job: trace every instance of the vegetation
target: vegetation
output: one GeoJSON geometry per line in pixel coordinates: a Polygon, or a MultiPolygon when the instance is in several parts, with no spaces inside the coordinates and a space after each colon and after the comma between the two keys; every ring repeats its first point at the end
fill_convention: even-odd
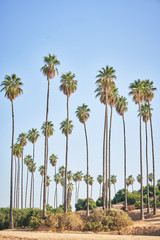
{"type": "MultiPolygon", "coordinates": [[[[76,211],[83,210],[87,210],[87,199],[79,199],[77,203],[75,205],[76,211]]],[[[96,208],[97,208],[95,201],[93,199],[89,198],[89,209],[92,210],[96,208]]]]}

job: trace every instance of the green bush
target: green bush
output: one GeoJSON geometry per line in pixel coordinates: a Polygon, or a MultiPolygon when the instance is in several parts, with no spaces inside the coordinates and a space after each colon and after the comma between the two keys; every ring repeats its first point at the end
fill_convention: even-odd
{"type": "MultiPolygon", "coordinates": [[[[86,210],[87,208],[87,199],[79,199],[77,203],[75,205],[76,211],[82,210],[86,210]]],[[[89,198],[89,209],[92,210],[96,208],[97,208],[96,203],[92,198],[89,198]]]]}
{"type": "Polygon", "coordinates": [[[103,201],[102,197],[99,197],[96,202],[96,206],[98,207],[103,206],[103,201]]]}
{"type": "MultiPolygon", "coordinates": [[[[48,204],[47,204],[46,208],[48,213],[54,213],[52,214],[60,213],[64,213],[64,207],[61,205],[58,207],[54,209],[53,207],[48,204]]],[[[69,212],[69,209],[68,210],[69,212]]]]}
{"type": "Polygon", "coordinates": [[[34,229],[36,229],[40,226],[42,222],[41,218],[33,216],[32,215],[29,222],[29,226],[34,229]]]}

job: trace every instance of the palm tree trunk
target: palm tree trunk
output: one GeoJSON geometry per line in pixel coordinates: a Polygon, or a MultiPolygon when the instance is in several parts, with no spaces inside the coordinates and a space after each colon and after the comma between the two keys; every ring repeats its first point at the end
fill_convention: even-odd
{"type": "Polygon", "coordinates": [[[77,199],[79,199],[79,195],[80,185],[80,181],[78,181],[78,192],[77,199]]]}
{"type": "Polygon", "coordinates": [[[22,152],[22,159],[21,159],[22,161],[21,166],[22,164],[21,169],[21,209],[23,209],[23,150],[22,152]]]}
{"type": "Polygon", "coordinates": [[[16,196],[17,188],[16,190],[17,180],[17,169],[16,156],[15,157],[15,176],[14,189],[14,208],[16,208],[16,196]]]}
{"type": "Polygon", "coordinates": [[[145,219],[144,218],[143,205],[143,173],[142,158],[142,141],[141,126],[141,106],[139,102],[139,106],[140,120],[140,165],[141,179],[141,220],[145,219]]]}
{"type": "Polygon", "coordinates": [[[69,125],[69,97],[67,94],[67,129],[66,144],[66,155],[65,170],[65,187],[64,202],[64,211],[66,214],[67,210],[67,179],[68,163],[68,141],[69,125]]]}
{"type": "Polygon", "coordinates": [[[107,112],[106,111],[106,107],[105,109],[105,115],[104,128],[103,143],[103,188],[102,192],[103,204],[103,211],[105,208],[105,183],[106,185],[105,180],[105,149],[106,135],[106,116],[107,112]]]}
{"type": "Polygon", "coordinates": [[[127,196],[126,181],[126,137],[125,128],[125,124],[124,115],[122,115],[123,123],[124,137],[124,182],[125,196],[125,201],[124,210],[127,211],[127,196]]]}
{"type": "Polygon", "coordinates": [[[48,139],[47,134],[48,124],[48,120],[49,104],[49,95],[50,85],[50,81],[47,77],[48,83],[47,97],[47,101],[46,116],[46,125],[45,140],[45,147],[44,162],[44,183],[43,198],[43,219],[46,219],[46,190],[47,174],[47,141],[48,139]]]}
{"type": "Polygon", "coordinates": [[[27,167],[27,173],[26,186],[25,199],[25,209],[27,206],[27,197],[28,183],[28,172],[29,172],[27,167]]]}
{"type": "Polygon", "coordinates": [[[87,162],[87,213],[86,214],[88,218],[89,215],[89,165],[88,150],[88,141],[87,134],[86,125],[84,122],[84,127],[86,142],[86,148],[87,162]]]}
{"type": "Polygon", "coordinates": [[[17,198],[18,210],[19,208],[19,199],[20,195],[19,192],[20,194],[19,188],[20,190],[20,160],[18,157],[18,179],[17,192],[17,198]]]}
{"type": "Polygon", "coordinates": [[[13,222],[13,153],[14,137],[14,113],[13,100],[11,101],[12,109],[12,143],[11,158],[11,171],[10,186],[10,215],[9,228],[12,229],[14,227],[13,222]]]}
{"type": "MultiPolygon", "coordinates": [[[[33,200],[32,206],[34,209],[34,173],[33,175],[33,181],[32,179],[33,183],[33,199],[32,202],[33,200]]],[[[33,164],[35,160],[35,143],[33,143],[33,164]]]]}
{"type": "Polygon", "coordinates": [[[149,102],[149,107],[150,123],[151,134],[152,148],[152,156],[153,172],[153,213],[155,216],[156,212],[156,196],[155,181],[155,167],[154,152],[154,145],[153,134],[152,121],[150,109],[150,104],[149,102]]]}
{"type": "Polygon", "coordinates": [[[43,181],[43,175],[42,177],[41,185],[40,196],[40,208],[41,210],[41,205],[42,197],[42,193],[43,181]]]}
{"type": "Polygon", "coordinates": [[[116,196],[116,185],[114,183],[114,188],[115,194],[116,196]]]}
{"type": "Polygon", "coordinates": [[[146,173],[147,187],[147,213],[149,213],[149,189],[148,174],[148,141],[147,126],[147,122],[145,122],[145,126],[146,138],[146,173]]]}
{"type": "Polygon", "coordinates": [[[47,206],[49,203],[49,187],[48,185],[47,197],[47,206]]]}
{"type": "Polygon", "coordinates": [[[110,121],[109,136],[109,209],[111,209],[111,133],[112,119],[112,108],[111,106],[110,121]]]}
{"type": "Polygon", "coordinates": [[[32,193],[33,189],[32,191],[33,183],[33,172],[31,175],[31,182],[30,195],[30,209],[32,206],[32,193]]]}
{"type": "MultiPolygon", "coordinates": [[[[57,194],[57,180],[56,183],[56,209],[58,207],[57,194]]],[[[55,167],[55,177],[56,175],[56,165],[55,167]]]]}
{"type": "Polygon", "coordinates": [[[107,96],[107,88],[106,91],[106,118],[105,116],[106,124],[106,209],[108,209],[108,111],[107,96]]]}

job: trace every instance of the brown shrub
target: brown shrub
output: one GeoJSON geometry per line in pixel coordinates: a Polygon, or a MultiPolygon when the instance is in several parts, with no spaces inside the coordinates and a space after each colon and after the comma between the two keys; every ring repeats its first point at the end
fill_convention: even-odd
{"type": "Polygon", "coordinates": [[[56,231],[57,227],[58,229],[58,222],[59,224],[57,215],[52,214],[48,216],[47,217],[45,221],[45,224],[54,231],[56,231]]]}

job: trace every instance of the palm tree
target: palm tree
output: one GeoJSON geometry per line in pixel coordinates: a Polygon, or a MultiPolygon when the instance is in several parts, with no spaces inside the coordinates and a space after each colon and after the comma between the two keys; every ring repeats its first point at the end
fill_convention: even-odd
{"type": "Polygon", "coordinates": [[[25,209],[27,206],[27,197],[28,183],[28,176],[31,163],[32,162],[33,162],[32,156],[31,155],[27,155],[24,159],[24,163],[26,164],[27,168],[27,175],[26,184],[25,199],[25,209]]]}
{"type": "Polygon", "coordinates": [[[124,181],[125,197],[125,203],[124,210],[127,211],[127,196],[126,181],[126,140],[125,125],[124,113],[128,111],[128,106],[127,108],[128,103],[126,98],[122,96],[118,98],[118,103],[116,105],[116,110],[118,114],[122,116],[123,124],[124,140],[124,181]]]}
{"type": "Polygon", "coordinates": [[[91,187],[91,199],[92,197],[93,188],[93,184],[94,180],[93,177],[90,176],[89,179],[89,184],[91,187]]]}
{"type": "Polygon", "coordinates": [[[77,201],[79,199],[79,195],[80,185],[81,180],[82,182],[83,176],[83,172],[81,171],[77,171],[76,175],[77,173],[78,183],[78,188],[77,201]]]}
{"type": "Polygon", "coordinates": [[[30,209],[32,207],[33,209],[32,202],[32,193],[33,191],[33,195],[34,194],[33,190],[32,190],[34,181],[33,182],[34,173],[36,170],[36,163],[35,163],[32,161],[30,161],[29,170],[31,173],[31,181],[30,196],[30,209]]]}
{"type": "Polygon", "coordinates": [[[56,173],[54,176],[54,180],[56,184],[55,194],[54,199],[54,207],[56,205],[56,209],[58,205],[58,193],[57,195],[58,189],[57,191],[58,186],[57,188],[58,185],[61,181],[61,177],[59,173],[56,173]],[[56,201],[56,204],[55,203],[56,201]]]}
{"type": "Polygon", "coordinates": [[[50,183],[51,181],[50,176],[47,176],[46,188],[47,187],[48,187],[47,200],[47,206],[49,203],[49,189],[50,183]]]}
{"type": "MultiPolygon", "coordinates": [[[[58,156],[54,154],[52,154],[49,159],[50,159],[50,162],[53,167],[55,167],[55,177],[56,175],[56,166],[58,158],[58,156]]],[[[56,209],[57,207],[57,183],[56,181],[56,185],[55,196],[55,201],[53,202],[56,202],[56,204],[54,204],[54,207],[56,205],[56,209]]]]}
{"type": "Polygon", "coordinates": [[[97,180],[100,185],[99,197],[101,197],[101,185],[103,182],[103,176],[102,175],[98,175],[97,180]]]}
{"type": "Polygon", "coordinates": [[[59,168],[59,172],[62,178],[65,176],[65,168],[66,167],[62,166],[60,167],[59,168]]]}
{"type": "Polygon", "coordinates": [[[69,182],[73,179],[73,174],[71,170],[70,169],[67,173],[67,178],[69,182]]]}
{"type": "Polygon", "coordinates": [[[105,116],[104,127],[103,146],[103,209],[105,209],[105,206],[108,210],[108,180],[107,182],[108,176],[108,104],[107,100],[108,96],[108,92],[114,83],[114,82],[111,80],[116,79],[115,70],[107,65],[106,68],[102,68],[102,70],[99,70],[99,74],[95,77],[98,78],[96,82],[98,84],[98,88],[96,90],[97,92],[101,92],[101,94],[99,94],[101,102],[103,102],[105,105],[105,116]],[[105,178],[105,164],[106,166],[106,181],[105,178]],[[106,202],[105,199],[105,191],[106,193],[106,202]],[[106,160],[105,157],[105,152],[106,154],[106,160]],[[102,91],[99,90],[102,89],[102,91]],[[105,147],[106,144],[106,149],[105,147]]]}
{"type": "Polygon", "coordinates": [[[149,111],[150,125],[151,133],[152,149],[152,156],[153,172],[153,213],[155,216],[156,212],[156,198],[155,181],[155,168],[154,151],[154,144],[153,133],[152,122],[151,113],[151,109],[150,105],[151,106],[150,102],[151,102],[154,96],[154,93],[153,93],[156,89],[157,88],[153,87],[153,81],[147,80],[144,81],[145,93],[145,97],[144,95],[145,100],[148,104],[149,106],[149,111]]]}
{"type": "MultiPolygon", "coordinates": [[[[40,135],[37,129],[32,128],[32,129],[28,131],[28,139],[33,145],[33,164],[35,161],[35,144],[37,140],[40,135]]],[[[33,200],[32,206],[34,209],[34,177],[33,173],[34,173],[32,170],[32,178],[33,184],[32,182],[33,188],[33,198],[32,202],[33,200]]]]}
{"type": "Polygon", "coordinates": [[[10,187],[10,215],[9,228],[11,229],[14,227],[13,222],[13,154],[14,136],[14,109],[13,102],[15,99],[17,97],[23,93],[22,86],[23,85],[20,78],[17,78],[16,74],[12,74],[11,77],[7,75],[5,76],[5,80],[2,82],[0,86],[2,87],[1,91],[5,91],[5,96],[11,101],[12,111],[12,142],[11,147],[12,145],[11,156],[11,170],[10,187]]]}
{"type": "Polygon", "coordinates": [[[17,159],[18,157],[18,168],[17,183],[17,208],[19,208],[19,203],[20,189],[20,157],[21,159],[23,149],[21,145],[17,143],[13,146],[15,147],[15,151],[14,149],[17,159]]]}
{"type": "Polygon", "coordinates": [[[149,177],[149,182],[150,180],[152,186],[153,181],[153,173],[151,173],[147,176],[149,177]]]}
{"type": "Polygon", "coordinates": [[[130,184],[128,177],[126,180],[127,191],[130,184]]]}
{"type": "Polygon", "coordinates": [[[67,124],[66,141],[66,155],[65,172],[65,194],[64,207],[64,211],[67,212],[67,180],[68,162],[68,143],[69,125],[69,99],[70,95],[76,91],[77,87],[77,80],[73,79],[75,78],[75,74],[72,74],[71,72],[67,72],[69,73],[63,74],[62,73],[61,80],[60,90],[63,91],[64,94],[67,95],[67,120],[66,118],[67,124]]]}
{"type": "MultiPolygon", "coordinates": [[[[82,106],[78,106],[76,111],[76,115],[81,123],[83,123],[84,127],[86,142],[86,148],[87,164],[87,178],[89,177],[89,165],[88,150],[88,140],[86,126],[86,121],[89,117],[90,110],[87,105],[83,104],[82,106]]],[[[89,216],[89,179],[87,179],[87,217],[89,216]]]]}
{"type": "Polygon", "coordinates": [[[147,213],[149,213],[149,188],[148,173],[148,138],[147,127],[147,123],[149,119],[150,113],[151,115],[151,110],[152,110],[149,106],[149,104],[145,103],[141,105],[141,112],[143,119],[143,120],[145,124],[146,141],[146,175],[147,185],[146,183],[147,187],[147,213]]]}
{"type": "MultiPolygon", "coordinates": [[[[47,100],[46,117],[46,129],[48,129],[48,119],[49,105],[49,101],[50,83],[50,79],[54,78],[55,76],[56,71],[58,75],[58,70],[56,66],[60,65],[60,62],[57,60],[55,55],[48,54],[50,55],[48,57],[44,57],[44,61],[45,65],[41,68],[41,70],[45,76],[47,76],[48,85],[47,96],[47,100]]],[[[45,220],[46,216],[46,192],[47,174],[47,145],[48,141],[47,134],[48,131],[46,131],[45,140],[45,146],[44,169],[44,189],[43,206],[43,217],[45,220]]]]}
{"type": "Polygon", "coordinates": [[[42,165],[40,166],[38,171],[39,171],[41,176],[42,176],[41,184],[40,197],[40,210],[41,208],[42,194],[43,181],[44,171],[44,165],[42,165]]]}
{"type": "Polygon", "coordinates": [[[113,108],[118,102],[118,90],[115,86],[115,84],[113,84],[108,93],[108,95],[107,99],[108,103],[110,106],[111,111],[110,112],[110,118],[109,135],[109,209],[111,209],[111,134],[112,120],[112,116],[113,108]]]}
{"type": "Polygon", "coordinates": [[[133,102],[134,100],[135,104],[138,104],[139,106],[140,123],[139,127],[140,133],[140,166],[141,182],[141,217],[142,221],[144,219],[143,204],[143,173],[142,156],[142,142],[141,125],[141,105],[144,100],[145,93],[144,82],[139,79],[136,81],[135,79],[134,83],[131,83],[129,87],[131,91],[128,94],[133,96],[133,102]]]}
{"type": "Polygon", "coordinates": [[[137,180],[140,185],[141,183],[141,175],[139,173],[137,176],[137,180]]]}
{"type": "Polygon", "coordinates": [[[130,185],[132,186],[132,191],[133,193],[133,184],[135,180],[133,176],[131,174],[128,178],[129,184],[130,185]]]}
{"type": "Polygon", "coordinates": [[[20,144],[22,147],[22,155],[21,162],[22,160],[21,165],[21,209],[23,209],[23,154],[24,146],[26,146],[27,142],[27,134],[25,133],[21,133],[21,135],[20,133],[17,139],[17,140],[20,144]]]}
{"type": "Polygon", "coordinates": [[[17,168],[16,155],[16,151],[14,150],[16,150],[14,146],[13,148],[13,154],[15,158],[15,173],[14,188],[14,208],[17,208],[17,195],[16,197],[17,191],[17,168]]]}
{"type": "Polygon", "coordinates": [[[73,173],[73,180],[75,183],[75,205],[77,203],[78,197],[78,187],[77,189],[78,176],[76,172],[74,175],[73,173]]]}
{"type": "Polygon", "coordinates": [[[62,206],[64,202],[64,192],[65,188],[64,190],[65,186],[65,177],[61,177],[60,184],[61,182],[62,190],[62,206]]]}
{"type": "Polygon", "coordinates": [[[68,190],[67,195],[67,209],[71,204],[72,192],[74,188],[73,185],[73,183],[69,182],[67,186],[68,190]]]}
{"type": "Polygon", "coordinates": [[[117,176],[115,175],[111,175],[111,182],[114,186],[115,196],[116,194],[116,186],[115,185],[117,181],[117,176]]]}

